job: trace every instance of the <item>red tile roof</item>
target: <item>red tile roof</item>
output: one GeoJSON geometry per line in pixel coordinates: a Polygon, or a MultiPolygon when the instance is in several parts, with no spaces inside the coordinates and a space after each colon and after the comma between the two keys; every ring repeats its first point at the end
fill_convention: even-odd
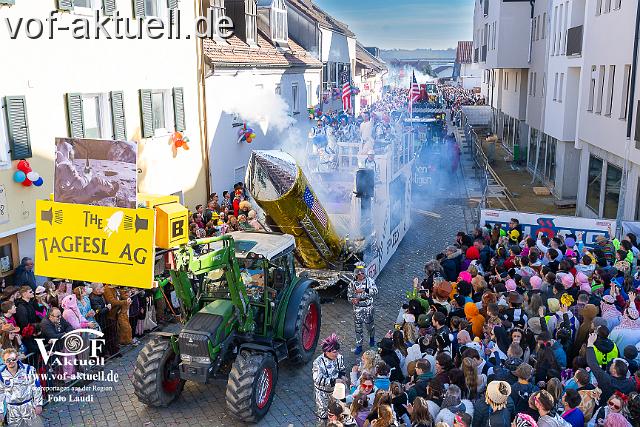
{"type": "Polygon", "coordinates": [[[276,48],[262,32],[258,30],[258,47],[251,47],[244,42],[235,35],[228,39],[226,44],[220,43],[210,39],[203,39],[204,53],[210,62],[218,67],[229,68],[252,66],[250,67],[273,67],[282,68],[298,66],[313,68],[322,68],[322,63],[316,59],[291,39],[288,44],[290,49],[286,50],[276,48]]]}
{"type": "Polygon", "coordinates": [[[467,64],[472,63],[473,53],[473,41],[459,41],[457,46],[456,59],[456,63],[463,63],[467,64]]]}

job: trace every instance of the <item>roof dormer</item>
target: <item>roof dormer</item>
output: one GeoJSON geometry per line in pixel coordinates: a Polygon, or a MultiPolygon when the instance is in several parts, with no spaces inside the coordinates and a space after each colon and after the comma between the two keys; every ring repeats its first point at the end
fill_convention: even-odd
{"type": "Polygon", "coordinates": [[[235,35],[247,44],[251,46],[258,46],[257,9],[256,0],[225,0],[227,15],[233,20],[235,35]]]}
{"type": "Polygon", "coordinates": [[[263,26],[259,27],[263,29],[268,26],[268,33],[272,41],[277,47],[288,48],[288,23],[287,8],[285,0],[258,0],[258,14],[260,21],[263,26]]]}

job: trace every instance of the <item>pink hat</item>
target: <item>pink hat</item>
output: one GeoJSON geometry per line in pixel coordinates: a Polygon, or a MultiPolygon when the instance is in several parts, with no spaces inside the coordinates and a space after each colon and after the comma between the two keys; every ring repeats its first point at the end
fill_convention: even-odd
{"type": "Polygon", "coordinates": [[[565,289],[568,289],[572,287],[574,283],[574,279],[572,274],[568,273],[567,273],[563,275],[561,281],[565,289]]]}
{"type": "Polygon", "coordinates": [[[587,283],[581,283],[580,287],[580,291],[583,291],[590,295],[592,291],[591,288],[591,286],[587,283]]]}
{"type": "Polygon", "coordinates": [[[512,279],[510,279],[506,281],[506,287],[507,291],[511,292],[516,290],[517,286],[515,281],[512,279]]]}
{"type": "Polygon", "coordinates": [[[589,289],[590,287],[588,277],[582,272],[578,272],[576,275],[576,280],[581,286],[585,284],[589,285],[589,289]]]}
{"type": "Polygon", "coordinates": [[[470,273],[467,271],[463,271],[459,273],[458,279],[461,281],[465,281],[470,283],[472,280],[472,278],[471,273],[470,273]]]}
{"type": "Polygon", "coordinates": [[[542,281],[541,277],[537,276],[532,276],[529,280],[530,285],[533,290],[540,290],[541,288],[542,281]]]}

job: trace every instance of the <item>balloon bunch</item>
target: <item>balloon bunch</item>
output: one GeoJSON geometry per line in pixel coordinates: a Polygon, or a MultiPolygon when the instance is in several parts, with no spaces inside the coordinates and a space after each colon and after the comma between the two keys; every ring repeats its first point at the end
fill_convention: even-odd
{"type": "Polygon", "coordinates": [[[177,131],[171,135],[171,144],[176,148],[182,148],[186,150],[190,150],[188,144],[189,140],[187,136],[186,138],[181,132],[177,131]]]}
{"type": "Polygon", "coordinates": [[[359,88],[355,86],[351,86],[351,91],[352,95],[358,95],[360,93],[360,89],[359,88]]]}
{"type": "Polygon", "coordinates": [[[256,138],[256,134],[252,128],[248,127],[246,123],[243,123],[243,124],[238,131],[238,143],[243,142],[252,143],[255,138],[256,138]]]}
{"type": "Polygon", "coordinates": [[[21,159],[16,165],[16,170],[13,177],[15,183],[19,183],[26,187],[33,185],[38,187],[43,185],[43,179],[38,173],[33,171],[28,161],[21,159]]]}
{"type": "Polygon", "coordinates": [[[310,107],[308,108],[309,118],[311,120],[315,119],[319,119],[321,118],[323,114],[322,110],[318,107],[310,107]]]}
{"type": "Polygon", "coordinates": [[[332,96],[333,94],[333,100],[339,100],[341,97],[342,90],[339,88],[334,88],[333,91],[332,96]]]}

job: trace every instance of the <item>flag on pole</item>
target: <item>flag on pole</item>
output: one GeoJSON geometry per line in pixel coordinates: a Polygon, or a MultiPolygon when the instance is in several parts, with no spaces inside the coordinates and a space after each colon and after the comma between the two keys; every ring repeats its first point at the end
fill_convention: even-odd
{"type": "Polygon", "coordinates": [[[343,72],[343,77],[342,96],[343,110],[346,112],[350,112],[352,107],[351,100],[351,96],[352,94],[350,80],[347,72],[343,72]]]}
{"type": "Polygon", "coordinates": [[[418,83],[415,74],[415,70],[413,73],[410,89],[409,102],[409,112],[410,116],[412,114],[413,104],[418,101],[419,101],[420,97],[420,87],[418,83]]]}

